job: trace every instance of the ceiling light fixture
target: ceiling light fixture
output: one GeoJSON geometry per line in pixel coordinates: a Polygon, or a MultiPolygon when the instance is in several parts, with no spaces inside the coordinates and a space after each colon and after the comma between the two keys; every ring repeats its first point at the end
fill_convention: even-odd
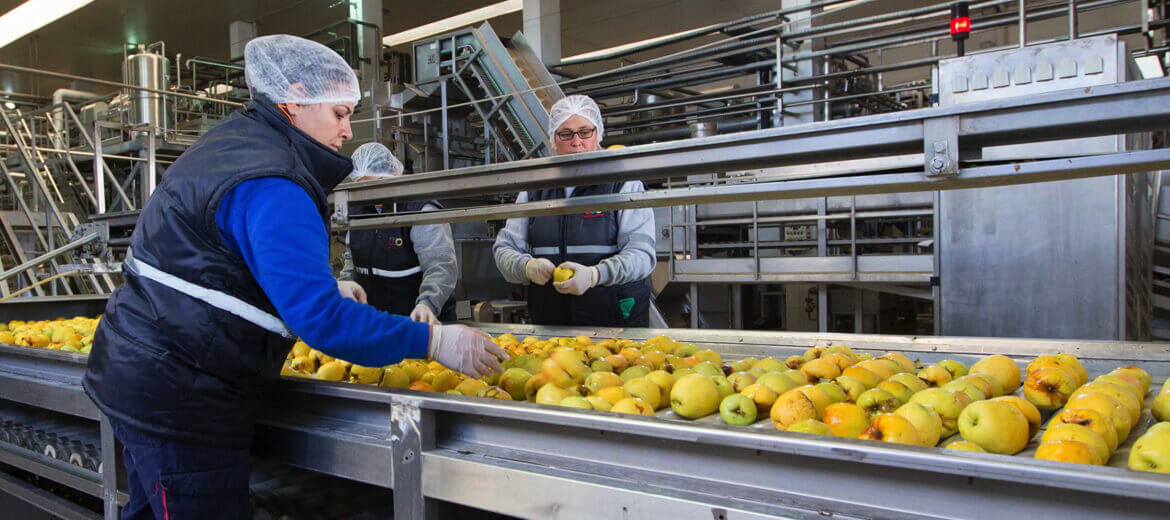
{"type": "Polygon", "coordinates": [[[440,34],[496,17],[521,11],[523,7],[523,0],[507,0],[477,9],[384,37],[383,44],[392,47],[419,40],[431,36],[440,34]]]}
{"type": "Polygon", "coordinates": [[[4,14],[0,18],[0,47],[3,47],[93,2],[93,0],[29,0],[4,14]]]}

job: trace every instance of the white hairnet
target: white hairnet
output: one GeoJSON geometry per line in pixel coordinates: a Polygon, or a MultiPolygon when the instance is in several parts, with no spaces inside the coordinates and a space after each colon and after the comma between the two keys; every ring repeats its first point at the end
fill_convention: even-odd
{"type": "Polygon", "coordinates": [[[567,120],[574,115],[579,115],[590,121],[596,128],[597,141],[600,145],[604,131],[603,123],[600,109],[596,102],[586,95],[569,95],[555,102],[549,113],[548,133],[550,145],[556,140],[555,132],[567,120]]]}
{"type": "Polygon", "coordinates": [[[347,181],[353,182],[363,177],[371,177],[388,178],[401,175],[404,169],[402,164],[387,147],[377,142],[371,142],[362,145],[355,150],[352,156],[354,167],[352,173],[347,177],[347,181]]]}
{"type": "Polygon", "coordinates": [[[360,99],[360,91],[357,78],[352,69],[339,54],[320,43],[291,35],[280,34],[255,38],[248,42],[245,48],[245,73],[248,86],[254,97],[258,94],[273,103],[317,104],[347,102],[357,103],[360,99]]]}

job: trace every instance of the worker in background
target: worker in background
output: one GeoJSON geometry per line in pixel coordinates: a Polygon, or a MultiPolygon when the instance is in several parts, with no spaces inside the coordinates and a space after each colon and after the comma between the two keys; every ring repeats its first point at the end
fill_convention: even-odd
{"type": "Polygon", "coordinates": [[[108,419],[122,444],[130,494],[121,518],[248,518],[249,454],[258,399],[265,383],[275,380],[297,336],[326,354],[367,366],[381,366],[409,358],[429,358],[476,377],[499,369],[505,354],[484,334],[460,325],[429,325],[386,313],[343,297],[329,265],[327,194],[352,171],[352,160],[337,151],[352,136],[349,119],[360,96],[357,79],[348,64],[335,52],[318,43],[285,34],[252,39],[245,48],[245,75],[254,100],[206,133],[174,162],[141,212],[123,266],[124,285],[112,294],[95,336],[83,387],[108,419]]]}
{"type": "MultiPolygon", "coordinates": [[[[345,264],[339,276],[342,286],[348,285],[361,302],[393,314],[408,315],[412,320],[435,325],[456,320],[453,295],[458,271],[451,228],[449,224],[438,224],[349,231],[346,236],[345,264]]],[[[381,143],[366,143],[353,153],[354,169],[347,180],[352,182],[394,177],[403,174],[403,164],[381,143]]],[[[395,203],[395,212],[415,212],[443,209],[437,201],[395,203]]],[[[358,213],[381,213],[384,207],[380,204],[358,209],[358,213]]]]}
{"type": "MultiPolygon", "coordinates": [[[[493,247],[495,261],[504,278],[511,283],[531,282],[528,288],[528,310],[533,323],[545,325],[648,327],[651,292],[649,276],[656,263],[653,210],[647,208],[616,211],[595,211],[556,216],[508,219],[505,228],[499,232],[493,247]],[[573,271],[573,277],[565,281],[550,282],[557,267],[573,271]]],[[[604,128],[599,106],[587,96],[573,95],[557,101],[550,110],[548,132],[556,156],[600,150],[604,128]]],[[[607,194],[644,192],[642,181],[530,191],[518,193],[516,203],[607,194]]]]}

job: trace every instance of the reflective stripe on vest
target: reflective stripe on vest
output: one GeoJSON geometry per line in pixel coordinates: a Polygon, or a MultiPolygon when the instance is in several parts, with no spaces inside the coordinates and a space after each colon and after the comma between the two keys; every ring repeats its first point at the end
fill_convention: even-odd
{"type": "MultiPolygon", "coordinates": [[[[565,247],[567,254],[610,254],[618,252],[618,246],[600,245],[569,245],[565,247]]],[[[553,255],[561,253],[559,247],[533,247],[533,255],[553,255]]]]}
{"type": "Polygon", "coordinates": [[[355,271],[361,274],[381,276],[387,278],[404,278],[421,272],[421,266],[416,266],[402,270],[388,270],[373,268],[355,267],[355,271]]]}
{"type": "Polygon", "coordinates": [[[128,250],[123,263],[123,268],[129,267],[135,273],[219,309],[235,315],[255,325],[287,338],[295,337],[281,319],[240,299],[220,291],[210,289],[188,282],[132,257],[132,251],[128,250]]]}

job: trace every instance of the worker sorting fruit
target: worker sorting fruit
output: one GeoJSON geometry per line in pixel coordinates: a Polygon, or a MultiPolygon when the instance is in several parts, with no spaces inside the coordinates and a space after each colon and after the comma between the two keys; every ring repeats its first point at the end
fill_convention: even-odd
{"type": "MultiPolygon", "coordinates": [[[[533,323],[545,325],[648,327],[651,292],[649,276],[656,263],[653,209],[642,208],[616,211],[594,211],[556,216],[508,219],[505,228],[499,232],[493,247],[494,259],[504,278],[511,283],[532,282],[528,287],[528,310],[533,323]]],[[[548,132],[556,156],[599,150],[604,131],[601,113],[597,103],[587,96],[573,95],[557,101],[550,110],[548,132]]],[[[645,188],[641,181],[528,191],[517,194],[517,203],[610,194],[644,192],[645,188]]]]}
{"type": "MultiPolygon", "coordinates": [[[[409,315],[412,320],[434,325],[455,320],[454,293],[458,271],[452,232],[449,223],[349,231],[347,235],[344,266],[339,276],[339,287],[343,295],[392,314],[409,315]]],[[[353,182],[395,177],[403,174],[403,164],[381,143],[366,143],[353,153],[354,170],[346,180],[353,182]]],[[[443,209],[438,201],[413,201],[395,204],[395,212],[415,212],[443,209]]],[[[382,213],[383,206],[379,204],[356,209],[356,213],[382,213]]]]}
{"type": "Polygon", "coordinates": [[[352,171],[352,160],[338,151],[351,136],[350,117],[360,97],[357,77],[344,59],[324,45],[286,34],[252,39],[245,48],[245,76],[254,100],[206,133],[171,165],[140,214],[123,266],[124,284],[112,294],[95,334],[83,388],[110,420],[116,438],[122,443],[130,494],[121,518],[247,518],[249,454],[258,399],[266,383],[275,380],[297,336],[328,355],[377,368],[407,358],[429,358],[477,378],[499,370],[507,355],[484,334],[462,325],[433,325],[382,312],[342,296],[329,264],[327,194],[352,171]]]}

